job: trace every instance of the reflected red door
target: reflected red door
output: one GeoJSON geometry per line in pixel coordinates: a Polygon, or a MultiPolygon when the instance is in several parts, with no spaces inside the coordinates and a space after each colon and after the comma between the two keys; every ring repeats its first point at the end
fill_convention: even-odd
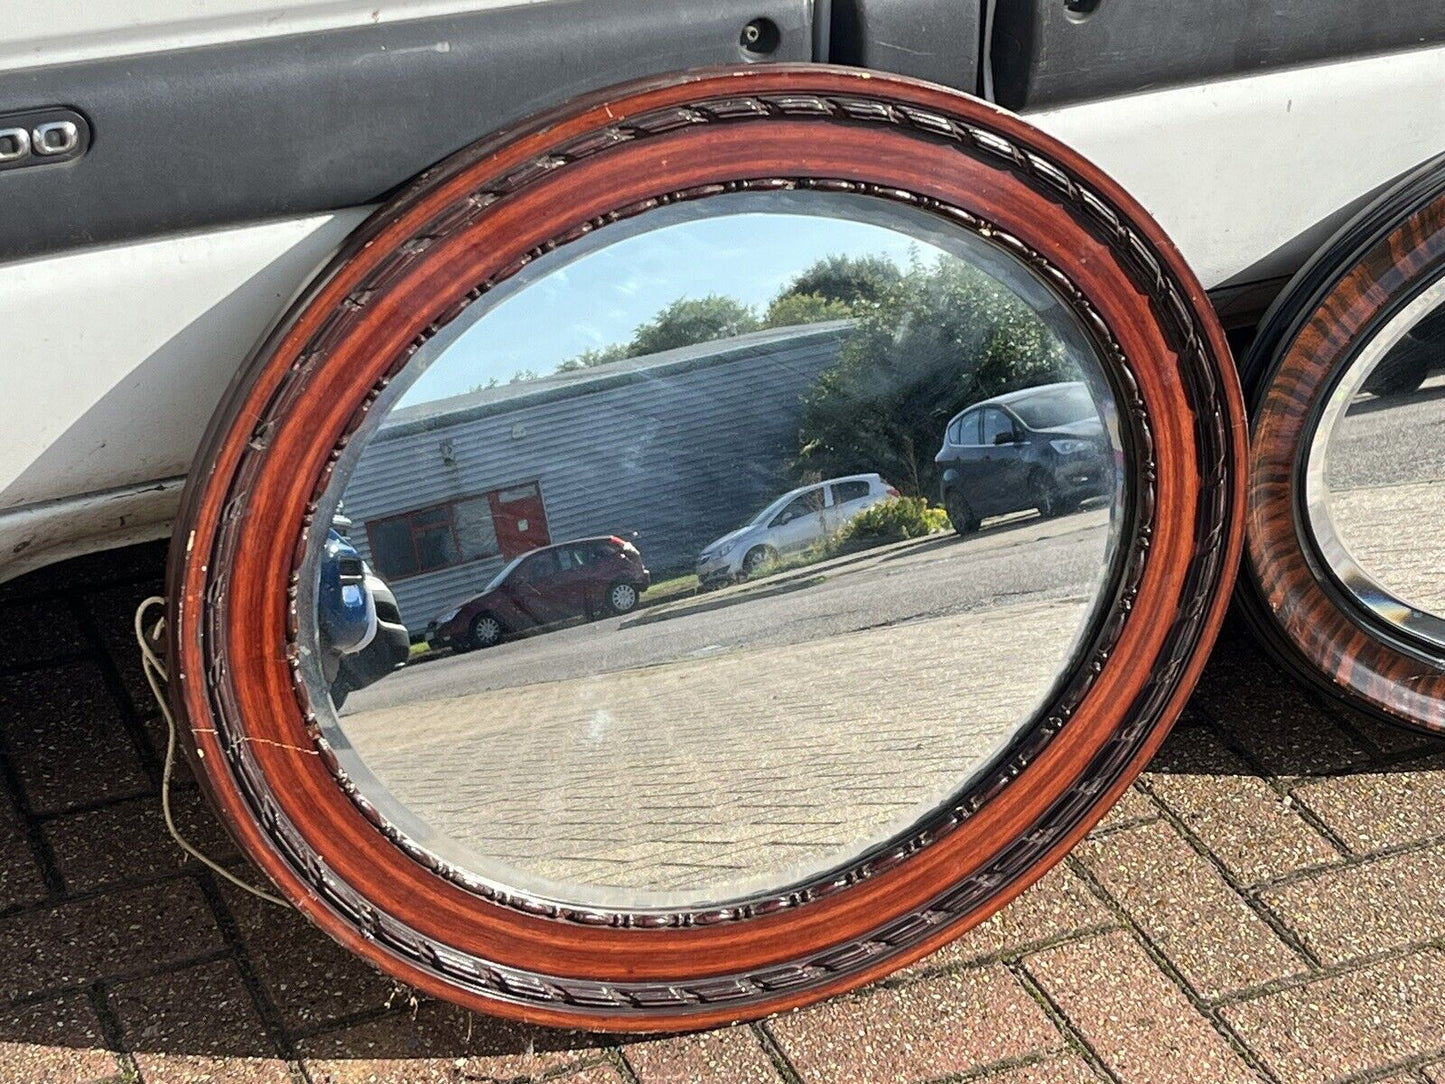
{"type": "Polygon", "coordinates": [[[538,485],[534,484],[499,490],[488,494],[498,544],[503,556],[509,559],[521,553],[550,544],[544,506],[538,485]]]}

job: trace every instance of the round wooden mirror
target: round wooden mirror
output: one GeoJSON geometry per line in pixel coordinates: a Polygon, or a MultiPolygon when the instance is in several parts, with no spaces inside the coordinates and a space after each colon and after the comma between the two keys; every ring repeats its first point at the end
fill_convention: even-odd
{"type": "Polygon", "coordinates": [[[847,989],[917,958],[996,910],[1059,859],[1127,787],[1181,708],[1218,626],[1239,551],[1244,423],[1231,361],[1201,289],[1156,225],[1115,185],[1067,149],[992,106],[920,83],[837,68],[778,66],[664,77],[583,99],[460,153],[418,179],[363,227],[272,333],[218,415],[176,533],[170,582],[171,674],[199,773],[245,849],[297,906],[334,937],[405,982],[472,1007],[548,1023],[617,1029],[690,1027],[759,1015],[847,989]]]}
{"type": "Polygon", "coordinates": [[[1421,167],[1359,215],[1302,270],[1269,314],[1243,369],[1251,390],[1253,443],[1249,486],[1247,568],[1240,592],[1244,608],[1263,638],[1286,662],[1333,695],[1390,720],[1434,731],[1445,730],[1445,556],[1440,532],[1445,493],[1445,163],[1438,159],[1421,167]]]}

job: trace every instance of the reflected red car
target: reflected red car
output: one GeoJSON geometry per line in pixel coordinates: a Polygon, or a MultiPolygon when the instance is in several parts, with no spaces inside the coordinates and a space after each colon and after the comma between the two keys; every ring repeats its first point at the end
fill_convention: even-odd
{"type": "Polygon", "coordinates": [[[512,559],[487,585],[482,592],[429,624],[425,638],[433,648],[448,646],[460,651],[490,647],[509,637],[578,617],[592,618],[625,613],[635,609],[651,578],[636,547],[618,536],[598,536],[542,547],[512,559]]]}

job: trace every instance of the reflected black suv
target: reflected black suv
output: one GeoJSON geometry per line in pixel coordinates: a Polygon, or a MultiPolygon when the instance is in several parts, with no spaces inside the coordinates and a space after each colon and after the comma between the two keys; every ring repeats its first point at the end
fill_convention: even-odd
{"type": "Polygon", "coordinates": [[[935,461],[943,470],[941,499],[958,534],[976,531],[984,517],[1035,508],[1047,518],[1073,511],[1083,500],[1111,493],[1114,483],[1111,447],[1097,408],[1086,386],[1081,381],[1043,385],[1005,394],[972,405],[951,419],[935,461]]]}

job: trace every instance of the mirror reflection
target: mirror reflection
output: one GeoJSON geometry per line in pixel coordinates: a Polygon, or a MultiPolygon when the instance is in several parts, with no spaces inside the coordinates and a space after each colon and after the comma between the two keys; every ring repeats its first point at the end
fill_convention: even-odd
{"type": "Polygon", "coordinates": [[[903,831],[962,789],[1036,717],[1070,669],[1107,586],[1126,480],[1114,401],[1092,345],[1065,304],[1010,255],[942,220],[880,200],[819,192],[728,195],[659,210],[557,249],[484,298],[427,345],[348,449],[324,506],[334,527],[312,546],[315,624],[305,665],[326,734],[359,790],[412,839],[484,880],[579,905],[639,908],[705,905],[777,889],[846,863],[903,831]]]}
{"type": "Polygon", "coordinates": [[[1307,496],[1312,527],[1329,566],[1349,592],[1384,619],[1445,648],[1445,540],[1441,530],[1445,505],[1445,281],[1438,281],[1404,307],[1366,344],[1327,402],[1310,456],[1307,496]]]}

